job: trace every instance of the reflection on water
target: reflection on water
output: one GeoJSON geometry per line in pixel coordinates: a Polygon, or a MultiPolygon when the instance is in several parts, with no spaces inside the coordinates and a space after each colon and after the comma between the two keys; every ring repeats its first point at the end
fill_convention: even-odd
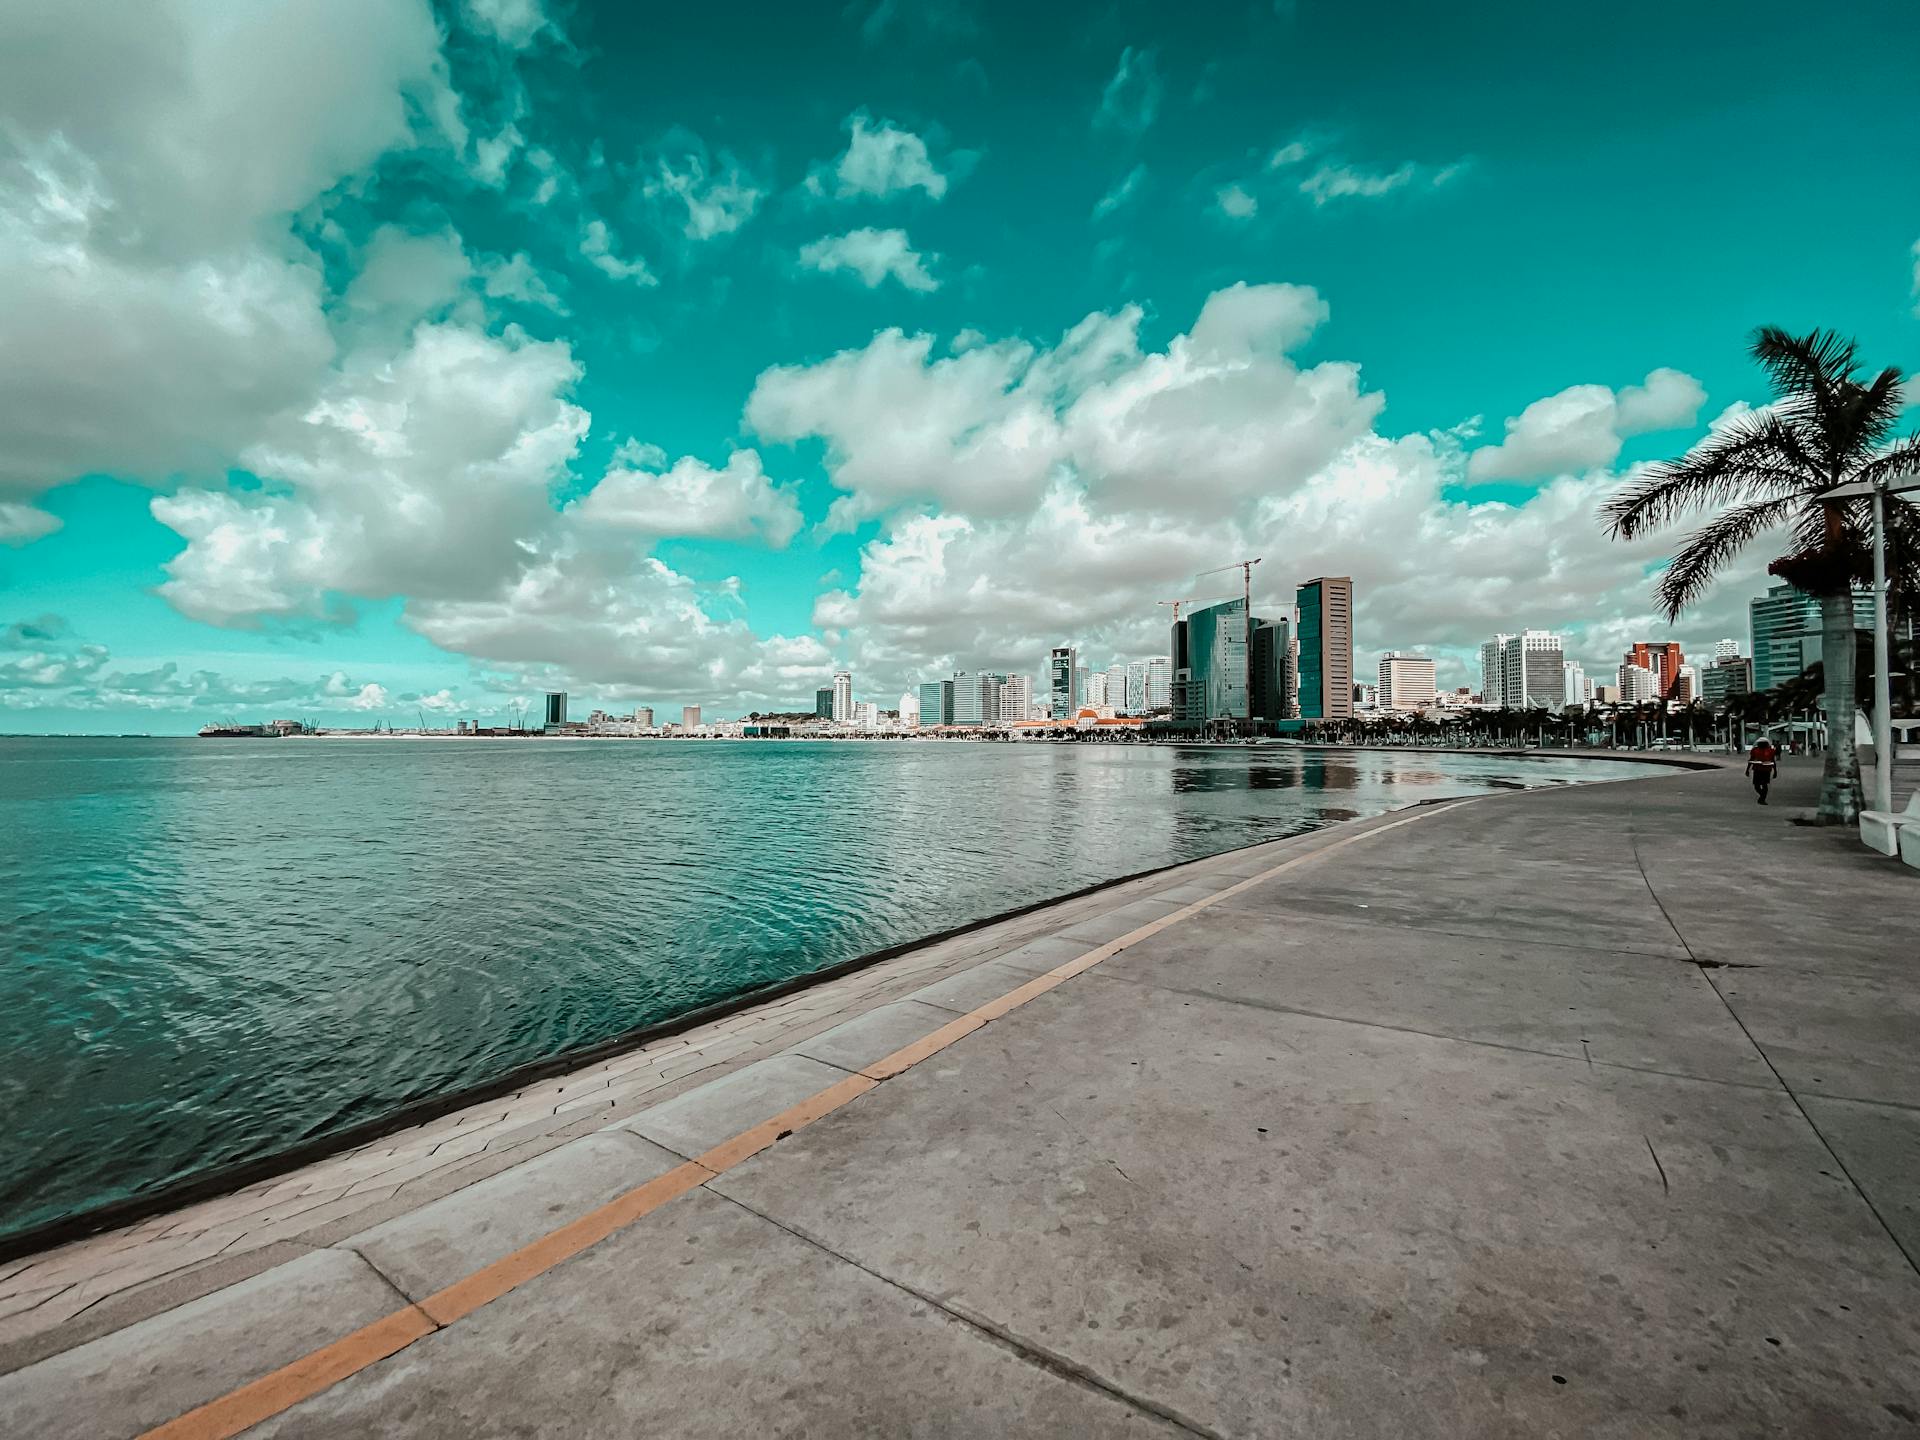
{"type": "Polygon", "coordinates": [[[1577,762],[1235,748],[953,744],[827,745],[805,743],[0,740],[0,912],[9,944],[0,968],[0,1232],[275,1150],[756,987],[1090,884],[1442,795],[1567,782],[1594,773],[1577,762]]]}

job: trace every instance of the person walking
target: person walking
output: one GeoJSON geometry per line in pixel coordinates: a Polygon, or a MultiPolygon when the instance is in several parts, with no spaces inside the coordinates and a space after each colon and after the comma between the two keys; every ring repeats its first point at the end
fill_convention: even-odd
{"type": "Polygon", "coordinates": [[[1768,791],[1777,769],[1779,752],[1770,740],[1763,735],[1750,750],[1745,772],[1751,779],[1759,804],[1764,805],[1768,803],[1768,791]]]}

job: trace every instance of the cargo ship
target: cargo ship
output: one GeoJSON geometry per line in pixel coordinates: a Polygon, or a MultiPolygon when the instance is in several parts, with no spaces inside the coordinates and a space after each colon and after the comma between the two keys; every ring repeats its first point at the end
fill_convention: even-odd
{"type": "Polygon", "coordinates": [[[237,724],[230,721],[204,725],[197,733],[200,738],[274,738],[311,733],[311,726],[304,722],[292,720],[276,720],[265,724],[237,724]]]}

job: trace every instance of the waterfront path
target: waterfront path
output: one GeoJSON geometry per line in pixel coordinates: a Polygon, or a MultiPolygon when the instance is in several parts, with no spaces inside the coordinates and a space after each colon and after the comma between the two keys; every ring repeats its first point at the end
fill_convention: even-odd
{"type": "Polygon", "coordinates": [[[303,1228],[248,1192],[0,1268],[0,1434],[30,1436],[164,1434],[365,1435],[1920,1435],[1920,876],[1840,833],[1785,824],[1817,785],[1815,762],[1797,762],[1761,809],[1735,768],[1439,804],[1187,866],[963,936],[677,1039],[696,1059],[628,1058],[571,1080],[582,1109],[550,1087],[441,1121],[287,1177],[280,1195],[380,1196],[303,1228]]]}

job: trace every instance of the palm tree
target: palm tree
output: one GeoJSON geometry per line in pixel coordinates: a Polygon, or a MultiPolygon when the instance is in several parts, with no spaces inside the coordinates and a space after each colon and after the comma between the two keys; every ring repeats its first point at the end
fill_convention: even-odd
{"type": "MultiPolygon", "coordinates": [[[[1683,457],[1646,468],[1602,507],[1602,518],[1618,539],[1638,538],[1699,509],[1714,512],[1686,541],[1656,582],[1655,596],[1670,621],[1703,597],[1715,578],[1746,545],[1776,526],[1789,530],[1789,551],[1770,565],[1769,571],[1818,599],[1822,618],[1825,705],[1830,735],[1817,817],[1821,823],[1852,823],[1863,804],[1855,735],[1856,671],[1852,589],[1870,580],[1870,499],[1828,497],[1839,486],[1920,472],[1920,434],[1891,439],[1905,400],[1902,372],[1890,367],[1867,379],[1859,371],[1856,343],[1828,330],[1797,336],[1766,326],[1752,336],[1751,353],[1766,373],[1775,395],[1774,403],[1736,418],[1683,457]]],[[[1886,513],[1889,578],[1898,592],[1920,588],[1920,509],[1889,496],[1886,513]]]]}

